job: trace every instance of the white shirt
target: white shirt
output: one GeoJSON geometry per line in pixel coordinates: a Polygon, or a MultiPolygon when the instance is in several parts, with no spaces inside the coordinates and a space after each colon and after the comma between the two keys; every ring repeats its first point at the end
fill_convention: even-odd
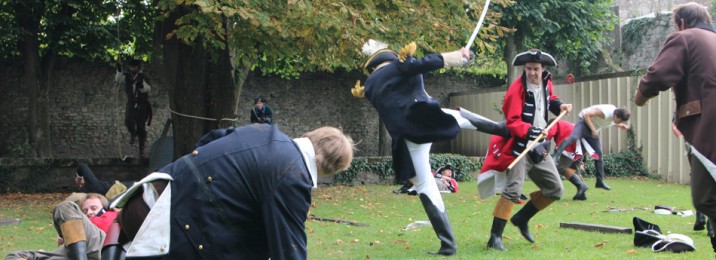
{"type": "Polygon", "coordinates": [[[598,105],[594,105],[584,109],[579,113],[579,117],[583,119],[583,114],[596,110],[600,111],[604,114],[604,118],[596,116],[591,117],[591,120],[594,126],[597,130],[603,128],[610,127],[614,125],[613,119],[613,115],[616,108],[614,105],[608,104],[600,104],[598,105]]]}

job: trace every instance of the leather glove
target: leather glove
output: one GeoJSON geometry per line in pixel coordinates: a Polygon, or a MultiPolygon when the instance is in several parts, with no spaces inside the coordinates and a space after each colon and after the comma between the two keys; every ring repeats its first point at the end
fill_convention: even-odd
{"type": "Polygon", "coordinates": [[[544,131],[542,128],[531,126],[528,131],[527,138],[527,139],[531,141],[537,139],[538,136],[544,131]]]}

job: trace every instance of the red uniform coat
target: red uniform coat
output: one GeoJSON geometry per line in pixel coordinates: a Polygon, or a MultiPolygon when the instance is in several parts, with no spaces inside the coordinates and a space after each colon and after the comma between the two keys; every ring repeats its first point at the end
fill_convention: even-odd
{"type": "MultiPolygon", "coordinates": [[[[527,117],[524,113],[524,107],[527,102],[526,77],[523,72],[523,75],[517,78],[510,86],[506,92],[502,109],[506,119],[506,126],[513,137],[507,138],[493,135],[491,139],[481,173],[490,170],[501,172],[505,170],[519,154],[514,148],[517,143],[526,140],[529,129],[532,127],[533,118],[527,117]]],[[[546,104],[535,104],[545,106],[545,111],[551,111],[556,114],[559,113],[559,107],[562,103],[557,96],[553,94],[553,88],[551,78],[551,74],[545,71],[543,74],[543,83],[548,95],[546,104]]]]}

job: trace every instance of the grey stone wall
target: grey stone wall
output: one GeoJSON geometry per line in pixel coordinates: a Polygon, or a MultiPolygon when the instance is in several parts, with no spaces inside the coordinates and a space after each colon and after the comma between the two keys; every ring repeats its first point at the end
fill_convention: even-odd
{"type": "MultiPolygon", "coordinates": [[[[129,136],[124,125],[124,107],[126,100],[123,88],[114,82],[114,68],[106,63],[69,60],[59,60],[52,74],[52,85],[46,90],[49,94],[49,111],[50,131],[49,135],[53,152],[53,158],[120,158],[124,156],[134,157],[138,155],[138,147],[128,145],[129,136]]],[[[0,73],[7,75],[6,80],[0,82],[0,112],[0,120],[3,126],[0,130],[0,158],[15,153],[11,150],[19,150],[28,139],[29,129],[27,86],[22,80],[22,68],[19,63],[0,66],[0,73]]],[[[157,140],[164,122],[168,116],[168,99],[167,92],[157,80],[153,80],[150,100],[153,104],[155,113],[152,125],[148,129],[148,140],[157,140]]],[[[148,72],[150,79],[152,73],[148,72]]]]}
{"type": "MultiPolygon", "coordinates": [[[[109,64],[71,60],[58,61],[53,73],[52,85],[48,90],[50,98],[50,136],[54,158],[108,158],[137,157],[137,147],[128,145],[129,137],[123,123],[125,98],[122,87],[113,82],[114,68],[109,64]]],[[[253,98],[260,95],[270,99],[269,103],[274,109],[276,123],[288,136],[296,137],[309,130],[326,125],[340,127],[356,141],[358,150],[356,156],[378,155],[378,116],[367,100],[354,98],[349,92],[358,79],[365,81],[365,75],[354,73],[318,73],[303,75],[298,79],[282,79],[278,77],[265,77],[254,73],[249,77],[242,91],[238,110],[239,124],[249,123],[249,112],[253,105],[253,98]]],[[[0,82],[0,123],[0,157],[8,157],[28,139],[28,99],[19,64],[2,64],[0,68],[0,73],[7,75],[6,80],[0,82]]],[[[448,104],[448,93],[474,90],[485,87],[495,87],[503,84],[500,80],[442,75],[427,75],[425,79],[428,93],[439,99],[442,104],[448,104]]],[[[151,81],[152,89],[150,98],[154,108],[154,119],[148,130],[150,144],[160,136],[164,123],[169,115],[169,100],[166,88],[151,71],[145,71],[151,81]]],[[[434,145],[435,150],[445,152],[449,143],[434,145]]]]}

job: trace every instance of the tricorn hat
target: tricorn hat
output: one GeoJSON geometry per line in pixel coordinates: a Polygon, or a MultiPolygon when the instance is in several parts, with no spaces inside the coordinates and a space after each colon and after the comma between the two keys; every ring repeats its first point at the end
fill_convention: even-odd
{"type": "Polygon", "coordinates": [[[141,61],[137,59],[132,59],[127,63],[131,66],[139,66],[141,63],[141,61]]]}
{"type": "Polygon", "coordinates": [[[362,53],[369,57],[363,65],[363,70],[369,73],[373,72],[377,66],[387,61],[392,61],[398,58],[398,53],[392,50],[388,49],[388,45],[385,43],[371,39],[362,46],[362,53]]]}
{"type": "Polygon", "coordinates": [[[437,173],[442,173],[443,171],[448,169],[454,172],[455,171],[450,164],[446,164],[446,165],[442,167],[437,170],[437,173]]]}
{"type": "Polygon", "coordinates": [[[261,96],[259,96],[254,99],[254,104],[259,103],[257,102],[267,103],[267,100],[261,96]]]}
{"type": "Polygon", "coordinates": [[[556,66],[556,61],[549,53],[543,52],[538,49],[531,49],[533,50],[526,51],[516,55],[512,62],[513,66],[519,66],[524,65],[531,62],[539,63],[545,66],[556,66]]]}

